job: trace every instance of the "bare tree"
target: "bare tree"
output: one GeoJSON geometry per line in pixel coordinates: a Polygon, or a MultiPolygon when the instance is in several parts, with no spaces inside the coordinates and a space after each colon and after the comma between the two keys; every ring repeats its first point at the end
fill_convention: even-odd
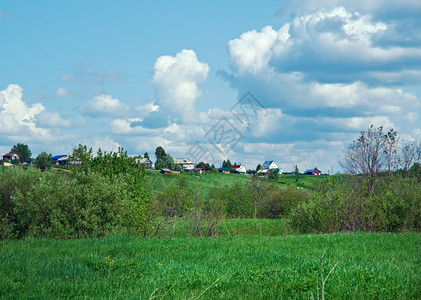
{"type": "Polygon", "coordinates": [[[390,173],[398,168],[398,144],[399,138],[397,137],[397,133],[392,127],[387,133],[384,137],[385,141],[385,148],[384,153],[386,161],[387,167],[388,172],[390,173]]]}
{"type": "Polygon", "coordinates": [[[396,145],[397,139],[397,133],[391,128],[386,134],[382,127],[375,128],[372,124],[366,131],[362,131],[359,138],[353,141],[344,152],[344,158],[340,165],[347,173],[354,175],[363,175],[368,186],[370,192],[374,192],[374,183],[377,174],[387,169],[392,170],[396,155],[394,155],[397,150],[396,145]]]}
{"type": "Polygon", "coordinates": [[[405,175],[411,176],[410,175],[410,169],[412,165],[416,162],[419,162],[421,158],[421,143],[413,142],[408,142],[403,145],[401,149],[400,161],[401,167],[403,170],[405,175]]]}

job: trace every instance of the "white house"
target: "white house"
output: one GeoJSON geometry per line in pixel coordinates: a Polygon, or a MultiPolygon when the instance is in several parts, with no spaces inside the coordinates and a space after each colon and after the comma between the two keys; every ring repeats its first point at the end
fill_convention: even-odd
{"type": "Polygon", "coordinates": [[[195,166],[194,163],[190,159],[186,158],[175,158],[174,161],[174,165],[176,166],[180,166],[182,170],[193,170],[195,166]]]}
{"type": "Polygon", "coordinates": [[[276,163],[275,161],[265,161],[263,165],[262,164],[262,169],[265,170],[279,169],[281,171],[279,167],[276,163]]]}
{"type": "Polygon", "coordinates": [[[236,171],[238,173],[242,174],[246,174],[246,167],[244,165],[240,164],[238,165],[232,165],[232,170],[236,171]]]}

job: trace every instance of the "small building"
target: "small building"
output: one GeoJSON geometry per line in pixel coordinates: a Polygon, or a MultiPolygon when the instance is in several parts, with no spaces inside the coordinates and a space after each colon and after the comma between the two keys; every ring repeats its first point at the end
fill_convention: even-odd
{"type": "Polygon", "coordinates": [[[229,174],[230,172],[230,170],[229,169],[225,167],[221,167],[220,169],[219,167],[219,171],[220,173],[229,174]]]}
{"type": "Polygon", "coordinates": [[[160,173],[165,174],[171,174],[172,172],[170,169],[164,168],[160,170],[160,173]]]}
{"type": "Polygon", "coordinates": [[[265,170],[279,169],[280,171],[280,169],[276,163],[276,162],[272,160],[273,161],[265,161],[262,166],[262,169],[265,170]]]}
{"type": "Polygon", "coordinates": [[[237,164],[239,165],[232,165],[232,170],[236,173],[242,174],[246,174],[247,171],[245,166],[241,164],[237,164]]]}
{"type": "Polygon", "coordinates": [[[322,172],[316,168],[312,169],[310,169],[305,171],[304,174],[307,175],[321,175],[322,172]]]}
{"type": "Polygon", "coordinates": [[[174,168],[175,170],[177,166],[180,166],[181,169],[186,171],[194,169],[195,166],[193,162],[188,158],[175,158],[174,161],[174,168]]]}
{"type": "Polygon", "coordinates": [[[136,163],[138,163],[140,165],[144,165],[146,169],[152,169],[153,165],[152,161],[148,158],[136,158],[136,163]]]}
{"type": "Polygon", "coordinates": [[[3,161],[7,159],[8,160],[11,162],[13,162],[20,159],[20,158],[19,154],[15,153],[7,153],[2,156],[2,159],[3,161]]]}
{"type": "Polygon", "coordinates": [[[52,163],[55,165],[67,165],[69,161],[70,157],[71,156],[65,155],[56,155],[52,157],[52,163]]]}

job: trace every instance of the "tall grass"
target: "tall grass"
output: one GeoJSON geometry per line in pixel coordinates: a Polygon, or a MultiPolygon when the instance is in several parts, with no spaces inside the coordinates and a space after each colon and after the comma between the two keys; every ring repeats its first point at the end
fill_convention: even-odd
{"type": "Polygon", "coordinates": [[[420,299],[421,236],[415,233],[393,234],[358,233],[351,234],[313,235],[270,237],[257,236],[249,237],[154,239],[120,236],[112,236],[102,239],[58,240],[35,240],[3,241],[0,245],[0,298],[87,298],[148,299],[152,296],[161,299],[193,299],[199,297],[205,299],[312,299],[320,295],[320,257],[324,254],[325,277],[335,264],[340,262],[325,282],[324,295],[326,299],[420,299]]]}

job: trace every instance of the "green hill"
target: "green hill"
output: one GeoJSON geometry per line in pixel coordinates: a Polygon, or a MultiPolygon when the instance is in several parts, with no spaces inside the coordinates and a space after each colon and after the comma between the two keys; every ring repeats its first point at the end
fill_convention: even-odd
{"type": "MultiPolygon", "coordinates": [[[[162,174],[154,170],[148,170],[148,174],[153,190],[161,190],[171,184],[177,184],[181,178],[186,178],[191,186],[200,189],[204,195],[207,195],[210,189],[216,186],[221,186],[230,185],[236,182],[238,182],[245,185],[252,178],[248,175],[213,173],[206,173],[202,174],[182,172],[180,173],[162,174]]],[[[308,189],[313,189],[317,183],[327,177],[328,175],[315,176],[311,175],[300,175],[297,182],[296,175],[285,174],[281,174],[276,182],[283,187],[291,186],[308,189]]]]}

